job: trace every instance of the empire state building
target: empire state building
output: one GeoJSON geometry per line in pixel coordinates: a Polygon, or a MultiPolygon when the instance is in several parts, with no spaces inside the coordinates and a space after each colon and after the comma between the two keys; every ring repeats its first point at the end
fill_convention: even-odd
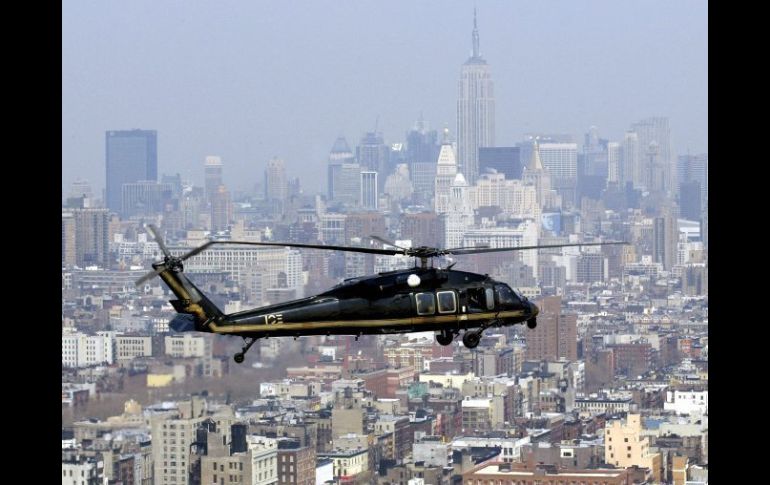
{"type": "Polygon", "coordinates": [[[489,66],[486,61],[481,57],[479,49],[479,37],[476,18],[476,12],[474,8],[474,26],[472,34],[472,55],[461,67],[461,78],[458,84],[458,97],[457,106],[458,162],[470,185],[474,184],[479,175],[478,147],[495,147],[495,125],[494,92],[489,66]]]}

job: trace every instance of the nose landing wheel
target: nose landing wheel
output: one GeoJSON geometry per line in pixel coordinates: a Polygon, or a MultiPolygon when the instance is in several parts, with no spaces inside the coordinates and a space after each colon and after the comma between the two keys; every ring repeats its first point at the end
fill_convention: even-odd
{"type": "Polygon", "coordinates": [[[536,318],[533,318],[527,321],[527,327],[530,329],[535,329],[537,325],[537,321],[536,318]]]}

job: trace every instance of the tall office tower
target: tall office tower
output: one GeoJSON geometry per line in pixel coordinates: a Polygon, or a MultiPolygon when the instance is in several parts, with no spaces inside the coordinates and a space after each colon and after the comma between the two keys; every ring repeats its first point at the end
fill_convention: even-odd
{"type": "Polygon", "coordinates": [[[220,185],[211,199],[211,231],[221,231],[226,230],[233,220],[233,213],[231,197],[228,191],[224,185],[220,185]]]}
{"type": "Polygon", "coordinates": [[[173,175],[169,175],[163,174],[161,177],[161,184],[167,184],[170,186],[172,199],[178,199],[182,196],[183,188],[182,176],[178,173],[173,175]]]}
{"type": "MultiPolygon", "coordinates": [[[[606,154],[605,150],[606,144],[606,140],[601,140],[599,137],[598,127],[592,125],[584,136],[583,153],[583,160],[582,175],[593,175],[601,172],[603,168],[606,175],[606,154]]],[[[581,170],[579,166],[578,172],[581,176],[581,170]]]]}
{"type": "Polygon", "coordinates": [[[638,134],[639,159],[642,166],[641,174],[643,186],[649,191],[660,192],[673,195],[676,175],[673,165],[669,122],[667,117],[652,117],[638,122],[631,125],[631,131],[638,134]]]}
{"type": "Polygon", "coordinates": [[[63,210],[62,215],[62,259],[61,261],[62,267],[76,265],[76,241],[75,218],[73,212],[63,210]]]}
{"type": "Polygon", "coordinates": [[[624,167],[622,163],[622,148],[620,143],[616,142],[607,142],[607,182],[618,184],[624,179],[624,167]]]}
{"type": "Polygon", "coordinates": [[[543,166],[548,170],[551,176],[551,181],[552,187],[561,197],[564,202],[576,203],[577,167],[577,143],[553,142],[546,141],[539,144],[539,151],[543,166]]]}
{"type": "Polygon", "coordinates": [[[664,270],[671,270],[673,266],[677,264],[677,245],[679,234],[677,215],[672,209],[664,209],[660,217],[655,217],[653,221],[653,262],[663,264],[664,270]]]}
{"type": "Polygon", "coordinates": [[[284,161],[275,157],[268,161],[265,173],[265,200],[273,202],[282,203],[287,199],[288,189],[287,180],[284,161]]]}
{"type": "Polygon", "coordinates": [[[444,248],[462,247],[465,231],[472,228],[474,221],[474,212],[468,192],[468,184],[462,173],[457,173],[450,187],[450,195],[448,208],[444,215],[445,236],[444,241],[444,248]]]}
{"type": "Polygon", "coordinates": [[[510,180],[522,178],[523,167],[521,163],[520,154],[521,152],[520,147],[479,147],[479,174],[483,174],[488,169],[493,169],[500,173],[504,174],[506,179],[510,180]]]}
{"type": "Polygon", "coordinates": [[[70,265],[74,264],[80,267],[92,265],[107,266],[109,262],[109,234],[110,218],[108,209],[88,208],[80,209],[62,209],[62,264],[70,265]]]}
{"type": "Polygon", "coordinates": [[[378,173],[375,171],[361,171],[360,174],[361,180],[360,184],[361,188],[360,205],[363,209],[372,210],[376,210],[378,207],[378,197],[379,193],[378,188],[378,173]]]}
{"type": "Polygon", "coordinates": [[[106,131],[106,207],[115,212],[120,213],[122,209],[122,184],[146,180],[157,181],[157,132],[153,130],[142,130],[137,129],[125,131],[106,131]]]}
{"type": "Polygon", "coordinates": [[[127,218],[135,216],[150,216],[155,215],[163,211],[166,202],[172,200],[172,189],[171,185],[167,183],[163,184],[153,180],[128,183],[122,184],[122,208],[120,213],[123,218],[127,218]]]}
{"type": "Polygon", "coordinates": [[[458,172],[458,168],[454,148],[448,138],[446,129],[444,142],[441,146],[437,162],[434,193],[434,211],[438,214],[442,214],[448,210],[451,196],[451,186],[458,172]]]}
{"type": "Polygon", "coordinates": [[[702,192],[700,182],[696,180],[684,182],[679,183],[679,202],[682,218],[693,221],[700,221],[702,214],[702,192]]]}
{"type": "Polygon", "coordinates": [[[633,131],[625,131],[622,150],[623,157],[624,177],[623,181],[624,185],[630,181],[635,189],[639,189],[643,187],[643,170],[640,153],[639,144],[639,137],[637,133],[633,131]]]}
{"type": "Polygon", "coordinates": [[[361,166],[356,163],[345,163],[339,165],[336,169],[332,202],[351,208],[359,206],[361,197],[361,166]]]}
{"type": "Polygon", "coordinates": [[[213,196],[218,190],[219,186],[223,184],[222,174],[223,168],[223,164],[221,158],[218,156],[206,156],[204,164],[205,178],[204,182],[205,192],[207,200],[211,200],[213,196]]]}
{"type": "Polygon", "coordinates": [[[678,157],[677,170],[677,179],[681,189],[682,184],[689,182],[699,182],[701,193],[701,206],[705,207],[705,202],[708,196],[708,153],[693,155],[681,155],[678,157]]]}
{"type": "Polygon", "coordinates": [[[438,141],[438,133],[434,130],[428,131],[426,122],[421,118],[406,135],[407,146],[406,151],[406,159],[409,166],[409,172],[415,193],[425,200],[417,202],[428,202],[433,194],[436,171],[436,162],[440,148],[438,141]]]}
{"type": "Polygon", "coordinates": [[[328,191],[327,195],[330,200],[335,200],[335,192],[339,190],[339,179],[342,165],[356,163],[353,154],[344,136],[339,136],[335,141],[329,155],[328,162],[328,176],[327,183],[328,191]]]}
{"type": "Polygon", "coordinates": [[[458,85],[457,120],[458,148],[458,161],[469,183],[474,184],[479,174],[478,148],[483,147],[495,147],[495,112],[494,89],[489,67],[486,61],[481,57],[479,47],[479,35],[477,27],[476,12],[474,8],[474,26],[472,34],[472,43],[473,47],[471,56],[463,65],[461,69],[461,78],[458,85]]]}
{"type": "Polygon", "coordinates": [[[381,175],[378,189],[382,190],[385,178],[390,171],[389,160],[390,147],[384,143],[382,134],[378,132],[367,132],[361,140],[359,144],[356,148],[356,159],[362,170],[367,171],[374,171],[381,175]]]}
{"type": "Polygon", "coordinates": [[[538,324],[536,329],[525,332],[527,348],[527,360],[556,360],[562,358],[572,361],[577,360],[577,316],[573,314],[563,314],[561,310],[561,296],[551,296],[535,302],[540,309],[540,313],[537,318],[538,324]]]}

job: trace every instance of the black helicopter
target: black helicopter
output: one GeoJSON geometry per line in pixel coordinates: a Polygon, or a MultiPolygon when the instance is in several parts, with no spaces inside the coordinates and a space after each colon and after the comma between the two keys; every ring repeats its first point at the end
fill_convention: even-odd
{"type": "Polygon", "coordinates": [[[468,348],[473,349],[479,344],[482,332],[489,327],[507,326],[524,322],[533,330],[537,324],[538,307],[507,284],[496,281],[488,276],[445,268],[428,267],[428,259],[446,255],[461,255],[532,249],[621,244],[626,242],[582,243],[496,248],[485,247],[441,249],[427,247],[403,248],[375,236],[370,237],[396,249],[388,249],[268,242],[210,241],[180,256],[173,256],[165,245],[156,227],[149,225],[164,256],[163,262],[152,263],[153,270],[138,280],[137,287],[158,274],[178,299],[169,301],[179,314],[168,325],[177,332],[194,331],[240,336],[246,341],[243,350],[234,356],[235,362],[241,363],[250,347],[260,338],[280,336],[384,334],[435,331],[438,344],[450,345],[456,336],[463,330],[462,342],[468,348]],[[421,259],[420,267],[381,273],[377,275],[347,279],[328,291],[314,296],[226,315],[211,302],[183,273],[183,262],[213,245],[246,245],[322,249],[384,255],[404,255],[421,259]]]}

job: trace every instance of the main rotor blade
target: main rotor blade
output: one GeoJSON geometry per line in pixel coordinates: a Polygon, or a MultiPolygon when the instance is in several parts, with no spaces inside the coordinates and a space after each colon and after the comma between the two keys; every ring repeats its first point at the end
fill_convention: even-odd
{"type": "Polygon", "coordinates": [[[596,243],[573,243],[565,244],[543,245],[511,247],[495,248],[460,248],[441,251],[444,254],[448,254],[461,255],[508,251],[524,250],[550,248],[574,247],[585,246],[618,245],[624,245],[629,244],[626,242],[600,242],[596,243]]]}
{"type": "Polygon", "coordinates": [[[240,241],[210,241],[190,251],[179,259],[183,260],[187,259],[201,252],[211,246],[216,245],[246,245],[261,246],[284,247],[292,247],[312,249],[334,250],[372,254],[391,255],[403,255],[405,251],[400,249],[394,250],[386,249],[323,245],[276,242],[262,242],[240,241]]]}
{"type": "Polygon", "coordinates": [[[153,270],[152,270],[140,278],[135,282],[135,286],[140,286],[147,281],[158,275],[161,271],[153,270]]]}
{"type": "Polygon", "coordinates": [[[370,235],[369,238],[376,240],[386,245],[388,245],[399,249],[404,250],[406,249],[378,236],[372,235],[370,235]]]}
{"type": "Polygon", "coordinates": [[[158,229],[154,224],[149,224],[148,226],[155,239],[156,243],[158,244],[162,252],[166,257],[170,257],[171,255],[167,247],[166,247],[158,229]]]}

